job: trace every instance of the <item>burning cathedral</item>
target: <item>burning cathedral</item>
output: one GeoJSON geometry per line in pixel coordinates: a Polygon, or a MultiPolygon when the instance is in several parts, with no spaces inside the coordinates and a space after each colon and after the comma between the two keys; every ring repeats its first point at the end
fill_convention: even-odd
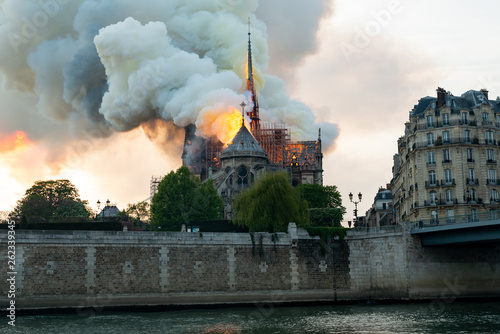
{"type": "Polygon", "coordinates": [[[215,137],[207,138],[196,136],[196,127],[192,124],[185,128],[185,137],[182,158],[182,164],[188,168],[203,181],[209,178],[213,179],[216,188],[224,203],[224,219],[233,219],[232,203],[236,194],[247,188],[264,172],[281,170],[289,173],[292,186],[300,184],[323,184],[321,129],[318,130],[318,140],[291,142],[289,129],[281,124],[268,124],[260,122],[259,113],[259,106],[254,81],[254,76],[252,62],[251,35],[249,31],[247,65],[247,90],[251,95],[252,103],[249,111],[245,111],[246,106],[244,102],[240,105],[242,109],[242,116],[246,113],[250,120],[249,127],[245,124],[244,117],[242,117],[238,132],[228,144],[223,143],[215,137]]]}

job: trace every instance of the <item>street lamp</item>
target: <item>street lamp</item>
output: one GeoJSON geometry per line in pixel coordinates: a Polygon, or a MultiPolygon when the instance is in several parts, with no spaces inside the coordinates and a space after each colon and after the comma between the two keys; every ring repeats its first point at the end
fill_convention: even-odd
{"type": "Polygon", "coordinates": [[[361,202],[362,198],[362,196],[361,192],[358,193],[358,197],[359,201],[353,201],[353,195],[351,191],[349,194],[349,200],[355,204],[354,214],[355,218],[354,221],[354,225],[356,228],[358,224],[357,205],[357,204],[361,202]]]}

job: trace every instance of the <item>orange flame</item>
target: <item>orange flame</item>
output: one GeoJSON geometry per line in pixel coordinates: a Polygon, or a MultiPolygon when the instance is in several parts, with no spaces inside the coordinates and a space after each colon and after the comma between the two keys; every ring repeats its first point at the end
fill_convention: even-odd
{"type": "Polygon", "coordinates": [[[0,153],[4,153],[6,152],[13,151],[27,147],[30,143],[26,135],[23,131],[17,131],[16,133],[11,135],[0,137],[0,153]]]}
{"type": "Polygon", "coordinates": [[[222,143],[226,144],[230,143],[241,127],[242,123],[242,116],[241,112],[236,109],[232,109],[234,111],[223,114],[217,118],[214,122],[212,126],[214,129],[218,138],[222,143]]]}

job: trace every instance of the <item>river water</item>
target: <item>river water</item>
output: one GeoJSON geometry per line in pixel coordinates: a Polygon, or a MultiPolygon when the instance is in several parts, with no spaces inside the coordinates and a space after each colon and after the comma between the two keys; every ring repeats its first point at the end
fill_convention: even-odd
{"type": "Polygon", "coordinates": [[[458,334],[473,333],[500,333],[500,302],[486,302],[482,303],[442,301],[438,300],[430,303],[377,305],[360,304],[356,305],[309,306],[273,308],[273,306],[236,308],[205,309],[153,312],[109,312],[85,313],[78,315],[34,315],[18,316],[15,327],[8,326],[5,317],[0,326],[0,333],[28,333],[32,334],[61,333],[115,333],[119,334],[134,333],[223,333],[227,334],[246,333],[260,333],[264,334],[279,333],[378,333],[420,333],[458,334]]]}

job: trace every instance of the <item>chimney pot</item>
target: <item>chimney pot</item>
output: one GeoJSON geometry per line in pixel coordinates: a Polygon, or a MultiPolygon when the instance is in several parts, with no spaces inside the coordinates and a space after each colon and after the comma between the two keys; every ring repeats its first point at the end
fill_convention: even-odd
{"type": "Polygon", "coordinates": [[[489,91],[487,89],[483,88],[480,90],[482,92],[486,99],[487,101],[488,99],[488,95],[489,91]]]}
{"type": "Polygon", "coordinates": [[[446,94],[447,94],[445,89],[440,87],[438,87],[436,91],[437,91],[437,107],[440,108],[443,106],[445,99],[446,94]]]}

